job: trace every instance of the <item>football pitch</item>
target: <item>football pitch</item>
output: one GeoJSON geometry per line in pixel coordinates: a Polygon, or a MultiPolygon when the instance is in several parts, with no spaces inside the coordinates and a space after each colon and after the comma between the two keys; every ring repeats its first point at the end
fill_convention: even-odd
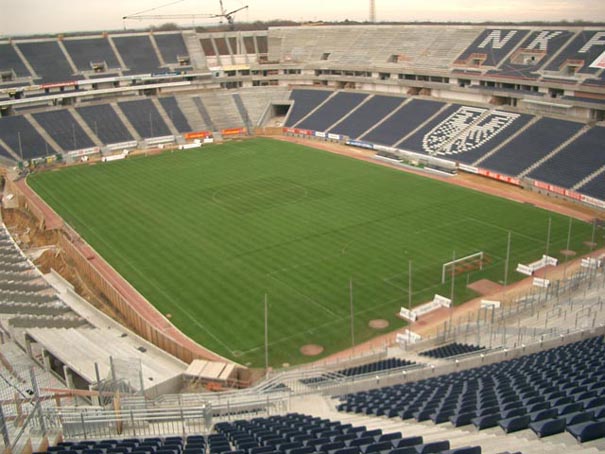
{"type": "MultiPolygon", "coordinates": [[[[354,331],[357,344],[386,331],[369,328],[369,321],[383,318],[391,323],[387,331],[405,326],[396,316],[401,306],[408,306],[409,265],[412,261],[412,299],[414,305],[431,300],[436,292],[449,297],[451,290],[450,274],[442,285],[442,263],[483,250],[486,266],[455,276],[455,305],[476,296],[466,285],[482,278],[503,282],[508,235],[511,231],[509,282],[523,277],[514,271],[517,264],[535,261],[545,252],[548,225],[551,218],[549,253],[562,259],[560,251],[567,246],[570,218],[434,180],[298,145],[265,139],[254,139],[189,150],[86,166],[78,166],[31,175],[27,182],[101,255],[175,325],[198,343],[243,365],[264,366],[264,299],[267,294],[269,354],[271,364],[278,367],[285,363],[296,364],[309,360],[298,351],[304,344],[322,344],[326,355],[351,346],[351,306],[354,310],[354,331]]],[[[573,219],[569,247],[578,253],[587,252],[593,226],[573,219]]]]}

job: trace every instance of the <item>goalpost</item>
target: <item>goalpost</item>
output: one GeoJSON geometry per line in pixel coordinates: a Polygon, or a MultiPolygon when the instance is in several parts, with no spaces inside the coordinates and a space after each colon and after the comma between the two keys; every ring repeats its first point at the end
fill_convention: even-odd
{"type": "Polygon", "coordinates": [[[447,262],[442,265],[442,284],[446,283],[445,282],[448,271],[448,268],[453,267],[454,271],[459,263],[467,263],[471,264],[477,262],[478,259],[479,265],[479,269],[483,270],[484,252],[482,251],[476,253],[447,262]]]}

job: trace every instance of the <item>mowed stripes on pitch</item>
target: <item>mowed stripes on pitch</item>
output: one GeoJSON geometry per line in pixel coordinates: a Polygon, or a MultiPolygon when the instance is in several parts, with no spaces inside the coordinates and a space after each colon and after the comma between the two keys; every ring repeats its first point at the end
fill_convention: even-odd
{"type": "MultiPolygon", "coordinates": [[[[29,184],[162,313],[170,314],[173,323],[202,345],[246,364],[263,364],[264,294],[268,294],[270,353],[272,364],[304,362],[298,347],[308,343],[321,343],[329,354],[349,345],[349,280],[353,281],[356,341],[363,341],[378,333],[367,327],[372,318],[388,319],[393,329],[404,325],[395,315],[408,298],[408,260],[413,260],[414,304],[425,302],[437,292],[449,294],[451,284],[440,285],[441,264],[452,259],[482,250],[491,257],[491,265],[468,276],[470,281],[482,278],[502,281],[508,231],[512,232],[511,264],[536,260],[544,252],[548,217],[552,219],[550,250],[555,254],[567,244],[568,219],[529,206],[507,201],[418,176],[300,146],[264,139],[257,139],[194,150],[42,173],[29,177],[29,184]]],[[[592,227],[574,220],[571,246],[581,253],[583,241],[589,240],[592,227]]],[[[456,279],[456,301],[472,296],[464,278],[456,279]]]]}

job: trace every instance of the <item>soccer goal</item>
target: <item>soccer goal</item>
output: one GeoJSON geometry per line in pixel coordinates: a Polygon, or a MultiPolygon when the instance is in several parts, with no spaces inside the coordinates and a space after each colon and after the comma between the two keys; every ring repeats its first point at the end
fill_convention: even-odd
{"type": "Polygon", "coordinates": [[[478,269],[482,271],[484,260],[484,252],[481,251],[476,253],[447,262],[442,265],[442,284],[445,283],[447,274],[451,275],[452,273],[457,274],[461,272],[465,272],[478,269]]]}

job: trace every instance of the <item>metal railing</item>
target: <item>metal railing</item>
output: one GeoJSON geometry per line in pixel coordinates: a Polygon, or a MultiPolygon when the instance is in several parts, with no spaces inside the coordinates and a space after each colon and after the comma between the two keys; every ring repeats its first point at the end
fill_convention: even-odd
{"type": "Polygon", "coordinates": [[[261,415],[277,414],[288,410],[291,397],[317,394],[334,396],[389,385],[408,382],[522,356],[566,343],[605,333],[605,328],[597,321],[604,320],[602,291],[605,286],[605,275],[602,270],[583,270],[552,284],[551,288],[532,291],[496,309],[480,309],[476,313],[446,322],[434,337],[417,344],[402,345],[398,355],[425,350],[430,346],[458,340],[484,339],[491,348],[445,361],[414,365],[353,376],[345,376],[337,371],[362,363],[386,357],[386,350],[368,356],[316,366],[275,372],[266,379],[249,389],[217,393],[196,393],[164,395],[154,400],[145,399],[139,395],[134,403],[124,396],[121,403],[115,400],[106,407],[72,407],[42,406],[39,395],[35,396],[33,403],[23,415],[24,424],[10,441],[10,448],[16,448],[26,435],[61,432],[66,439],[155,436],[171,434],[207,433],[215,422],[261,415]]]}

